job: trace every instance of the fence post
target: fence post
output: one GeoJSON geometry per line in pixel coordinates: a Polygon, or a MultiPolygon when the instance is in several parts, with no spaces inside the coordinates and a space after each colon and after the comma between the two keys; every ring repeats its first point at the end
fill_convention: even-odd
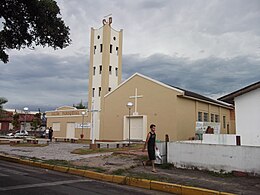
{"type": "Polygon", "coordinates": [[[167,156],[168,154],[168,150],[167,145],[169,144],[167,144],[169,141],[169,137],[167,133],[165,136],[165,142],[166,146],[165,144],[166,156],[166,163],[168,163],[167,156]]]}

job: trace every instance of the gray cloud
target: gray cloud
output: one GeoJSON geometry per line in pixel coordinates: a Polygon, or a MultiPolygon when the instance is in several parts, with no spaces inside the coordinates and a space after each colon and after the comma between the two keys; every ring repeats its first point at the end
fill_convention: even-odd
{"type": "Polygon", "coordinates": [[[168,84],[215,98],[243,87],[247,85],[260,80],[260,60],[255,60],[248,56],[243,56],[230,59],[224,59],[211,57],[209,58],[193,61],[186,58],[178,58],[162,54],[157,54],[144,58],[137,55],[130,55],[124,56],[124,63],[123,67],[124,71],[123,78],[125,79],[136,72],[139,72],[152,78],[168,84]]]}
{"type": "Polygon", "coordinates": [[[45,107],[46,109],[63,105],[71,105],[81,101],[87,102],[90,27],[98,28],[102,26],[101,22],[104,16],[112,13],[113,19],[112,27],[118,30],[123,28],[123,79],[127,79],[131,75],[138,72],[160,81],[215,98],[260,80],[260,4],[258,0],[245,1],[241,0],[220,1],[216,0],[209,1],[205,0],[184,1],[170,0],[155,1],[141,0],[132,1],[124,0],[113,0],[106,2],[99,0],[94,1],[90,0],[57,0],[63,18],[66,24],[70,26],[71,32],[72,44],[66,49],[54,51],[49,48],[42,48],[38,47],[33,51],[27,49],[19,51],[10,51],[10,64],[0,63],[0,96],[6,97],[9,101],[5,107],[17,107],[30,106],[34,108],[45,107]]]}
{"type": "Polygon", "coordinates": [[[4,95],[9,101],[7,105],[13,106],[22,105],[29,105],[41,107],[63,105],[70,105],[78,103],[82,100],[85,102],[87,101],[88,79],[88,65],[86,57],[82,56],[76,57],[71,56],[65,57],[59,57],[52,55],[38,55],[34,52],[33,54],[20,56],[13,56],[13,60],[8,64],[0,64],[1,71],[0,76],[1,80],[0,87],[4,95]]]}

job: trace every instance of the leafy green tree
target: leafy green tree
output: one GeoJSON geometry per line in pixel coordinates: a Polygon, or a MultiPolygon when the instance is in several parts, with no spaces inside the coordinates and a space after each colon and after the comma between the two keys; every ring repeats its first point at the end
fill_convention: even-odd
{"type": "Polygon", "coordinates": [[[34,116],[34,118],[32,122],[31,123],[32,129],[34,130],[38,130],[36,129],[40,128],[41,124],[41,113],[36,113],[34,116]]]}
{"type": "Polygon", "coordinates": [[[19,119],[19,113],[15,113],[13,116],[12,124],[14,129],[19,129],[21,125],[19,119]]]}
{"type": "Polygon", "coordinates": [[[55,49],[62,49],[66,47],[70,44],[71,40],[69,37],[69,28],[64,22],[60,16],[60,10],[55,0],[0,0],[0,19],[3,20],[3,28],[0,32],[0,60],[6,63],[9,61],[9,57],[5,50],[14,49],[18,50],[27,47],[34,50],[34,47],[39,45],[44,47],[47,46],[52,47],[55,49]]]}
{"type": "Polygon", "coordinates": [[[81,101],[79,104],[75,105],[73,103],[73,107],[77,108],[78,109],[86,109],[86,106],[84,106],[82,100],[81,101]]]}
{"type": "Polygon", "coordinates": [[[0,118],[3,117],[5,117],[5,113],[3,109],[3,104],[7,103],[8,101],[6,98],[2,97],[0,97],[0,118]]]}

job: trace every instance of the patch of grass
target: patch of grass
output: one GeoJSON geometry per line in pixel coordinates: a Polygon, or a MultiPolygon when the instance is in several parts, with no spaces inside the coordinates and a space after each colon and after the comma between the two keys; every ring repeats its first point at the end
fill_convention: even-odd
{"type": "Polygon", "coordinates": [[[106,172],[106,169],[99,167],[90,167],[86,165],[84,166],[73,166],[80,169],[89,170],[91,170],[97,172],[102,173],[106,172]]]}
{"type": "Polygon", "coordinates": [[[106,172],[106,169],[104,169],[100,167],[91,167],[90,169],[100,173],[102,173],[106,172]]]}
{"type": "MultiPolygon", "coordinates": [[[[82,155],[88,154],[99,153],[112,152],[121,151],[125,151],[129,150],[129,147],[124,147],[120,148],[104,148],[90,149],[82,148],[76,149],[70,153],[82,155]]],[[[144,146],[141,144],[133,144],[131,145],[130,146],[130,150],[139,149],[140,149],[144,146]]]]}
{"type": "Polygon", "coordinates": [[[104,148],[94,149],[90,149],[78,148],[80,149],[76,149],[70,153],[75,154],[83,155],[87,154],[100,153],[111,152],[116,151],[115,149],[117,148],[109,149],[104,148]]]}
{"type": "Polygon", "coordinates": [[[118,169],[114,171],[111,173],[114,175],[122,175],[127,171],[124,169],[118,169]]]}
{"type": "Polygon", "coordinates": [[[224,170],[220,170],[220,172],[208,171],[206,171],[208,174],[216,177],[220,177],[224,178],[229,177],[233,177],[233,176],[232,172],[225,172],[224,170]]]}
{"type": "Polygon", "coordinates": [[[141,155],[139,156],[135,156],[137,157],[133,160],[143,161],[147,161],[148,159],[147,155],[141,155]]]}
{"type": "Polygon", "coordinates": [[[86,140],[82,139],[84,140],[80,139],[76,141],[78,142],[76,143],[89,144],[91,143],[91,140],[86,140]]]}
{"type": "Polygon", "coordinates": [[[169,182],[170,180],[171,179],[164,176],[160,176],[159,174],[145,173],[144,172],[136,173],[128,172],[125,174],[124,175],[140,179],[145,179],[158,181],[165,182],[169,182]]]}
{"type": "Polygon", "coordinates": [[[49,145],[47,144],[37,144],[23,143],[19,143],[17,144],[13,144],[10,146],[15,147],[44,147],[49,145]]]}
{"type": "Polygon", "coordinates": [[[68,161],[64,160],[60,160],[52,159],[50,160],[44,160],[43,162],[48,164],[62,166],[76,168],[86,170],[90,170],[101,173],[107,172],[105,171],[107,170],[101,167],[97,167],[81,166],[77,166],[72,164],[68,161]]]}
{"type": "Polygon", "coordinates": [[[65,160],[60,160],[53,159],[49,160],[44,160],[45,163],[53,165],[67,166],[71,166],[71,163],[70,162],[65,160]]]}

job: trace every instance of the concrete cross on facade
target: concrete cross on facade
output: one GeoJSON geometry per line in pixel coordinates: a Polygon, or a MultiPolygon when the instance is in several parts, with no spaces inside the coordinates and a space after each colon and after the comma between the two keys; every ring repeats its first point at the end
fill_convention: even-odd
{"type": "Polygon", "coordinates": [[[141,98],[144,96],[142,95],[137,95],[138,93],[137,92],[137,88],[135,88],[135,95],[133,96],[128,97],[131,99],[133,99],[134,97],[135,101],[135,105],[134,103],[135,107],[135,110],[133,114],[134,115],[138,115],[137,108],[137,98],[141,98]]]}

